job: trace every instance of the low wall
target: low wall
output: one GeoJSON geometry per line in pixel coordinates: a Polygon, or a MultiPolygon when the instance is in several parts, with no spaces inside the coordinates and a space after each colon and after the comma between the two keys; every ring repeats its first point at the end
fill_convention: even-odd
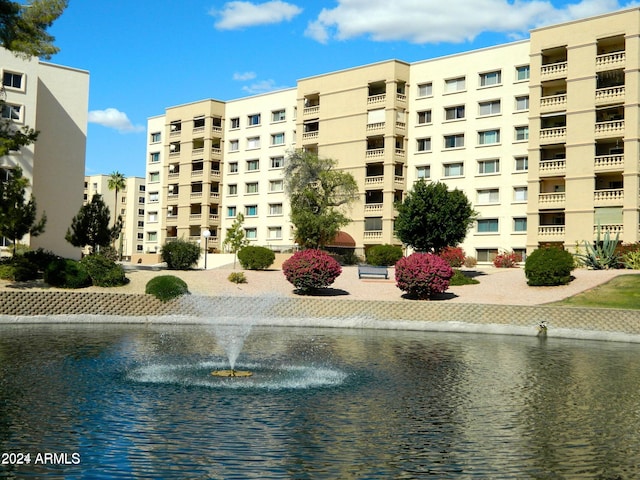
{"type": "MultiPolygon", "coordinates": [[[[209,297],[187,296],[164,303],[150,295],[64,291],[17,291],[13,292],[0,292],[0,323],[83,322],[82,315],[105,316],[104,322],[145,322],[202,323],[210,321],[202,312],[216,312],[217,317],[254,317],[257,323],[280,325],[292,325],[303,319],[319,319],[322,325],[348,327],[492,332],[499,326],[511,328],[506,333],[536,335],[538,324],[547,322],[549,336],[562,336],[605,339],[640,342],[640,311],[540,306],[515,306],[416,301],[367,301],[340,299],[333,297],[209,297]],[[585,335],[584,332],[598,332],[598,335],[585,335]]],[[[102,319],[91,319],[98,323],[102,319]]]]}

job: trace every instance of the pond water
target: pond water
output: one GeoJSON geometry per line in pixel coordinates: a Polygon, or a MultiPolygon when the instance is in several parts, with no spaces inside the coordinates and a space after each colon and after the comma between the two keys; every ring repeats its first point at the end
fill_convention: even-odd
{"type": "Polygon", "coordinates": [[[640,345],[491,335],[336,329],[255,327],[246,339],[235,368],[254,371],[252,378],[215,378],[210,371],[228,367],[225,350],[217,344],[214,330],[204,326],[32,325],[2,325],[0,329],[0,478],[381,479],[452,478],[627,479],[640,477],[640,345]]]}

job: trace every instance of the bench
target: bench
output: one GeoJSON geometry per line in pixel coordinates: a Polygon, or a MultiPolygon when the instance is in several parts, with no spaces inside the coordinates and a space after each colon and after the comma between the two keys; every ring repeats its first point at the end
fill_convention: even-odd
{"type": "Polygon", "coordinates": [[[388,279],[388,270],[386,266],[359,265],[358,266],[358,278],[360,279],[363,275],[376,276],[384,276],[385,279],[388,279]]]}

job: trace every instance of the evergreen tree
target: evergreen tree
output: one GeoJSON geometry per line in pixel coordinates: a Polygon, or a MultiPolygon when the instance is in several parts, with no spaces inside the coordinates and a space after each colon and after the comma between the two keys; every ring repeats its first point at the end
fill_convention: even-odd
{"type": "Polygon", "coordinates": [[[71,226],[67,231],[65,239],[74,246],[82,248],[89,246],[93,253],[99,252],[99,247],[107,247],[119,234],[122,228],[122,222],[118,221],[112,228],[109,227],[110,221],[110,215],[109,210],[100,195],[96,194],[92,198],[91,202],[81,207],[77,215],[73,218],[71,226]]]}
{"type": "Polygon", "coordinates": [[[15,255],[17,242],[27,234],[36,236],[44,232],[46,221],[46,215],[44,212],[39,221],[36,221],[37,213],[36,201],[33,195],[26,202],[26,190],[29,186],[29,180],[22,175],[22,170],[18,167],[7,171],[7,177],[5,181],[0,180],[0,235],[8,238],[13,241],[13,252],[15,255]]]}
{"type": "Polygon", "coordinates": [[[405,244],[420,252],[429,252],[438,253],[443,249],[449,246],[455,246],[463,241],[476,216],[471,204],[464,193],[456,188],[450,192],[445,184],[438,182],[427,183],[422,179],[414,184],[413,190],[408,192],[404,201],[396,205],[398,213],[395,223],[395,234],[405,244]]]}

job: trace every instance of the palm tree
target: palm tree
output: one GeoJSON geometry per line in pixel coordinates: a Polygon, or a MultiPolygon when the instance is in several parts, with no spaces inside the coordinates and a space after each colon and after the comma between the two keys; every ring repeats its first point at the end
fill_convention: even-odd
{"type": "MultiPolygon", "coordinates": [[[[121,217],[118,213],[118,193],[126,188],[126,180],[123,174],[116,170],[109,175],[108,186],[108,190],[115,190],[115,197],[114,228],[121,217]]],[[[115,238],[114,240],[114,249],[115,247],[115,238]]],[[[121,252],[118,253],[121,255],[121,252]]]]}

